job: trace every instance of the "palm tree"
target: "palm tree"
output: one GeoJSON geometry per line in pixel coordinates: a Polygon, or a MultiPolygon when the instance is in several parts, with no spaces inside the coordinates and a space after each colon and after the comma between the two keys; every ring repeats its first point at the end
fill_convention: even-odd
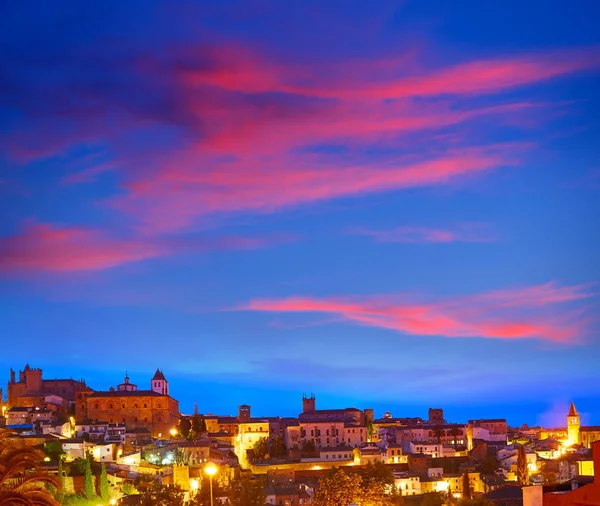
{"type": "Polygon", "coordinates": [[[59,506],[59,504],[53,497],[46,485],[51,485],[59,489],[60,484],[57,479],[40,470],[40,464],[44,456],[42,452],[19,444],[14,441],[14,434],[7,431],[0,431],[0,506],[59,506]]]}

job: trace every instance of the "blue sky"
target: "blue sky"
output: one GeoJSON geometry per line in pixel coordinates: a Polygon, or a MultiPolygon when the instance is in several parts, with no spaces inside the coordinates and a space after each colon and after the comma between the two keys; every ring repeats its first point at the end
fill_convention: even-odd
{"type": "Polygon", "coordinates": [[[0,334],[8,352],[0,356],[0,369],[41,366],[48,376],[84,376],[94,389],[118,384],[126,371],[142,387],[158,367],[164,370],[182,410],[232,414],[240,403],[251,404],[256,414],[298,414],[302,392],[315,392],[319,407],[374,407],[378,417],[389,409],[395,416],[426,416],[427,406],[442,406],[451,420],[503,415],[512,423],[562,423],[562,411],[574,399],[586,422],[600,424],[598,305],[600,242],[600,95],[600,6],[595,2],[498,2],[389,1],[350,6],[344,1],[233,1],[221,2],[57,2],[0,6],[0,334]]]}

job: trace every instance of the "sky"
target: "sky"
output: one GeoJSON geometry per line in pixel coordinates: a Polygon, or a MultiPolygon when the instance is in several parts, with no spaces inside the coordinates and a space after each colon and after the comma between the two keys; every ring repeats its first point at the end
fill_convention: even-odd
{"type": "Polygon", "coordinates": [[[163,370],[182,412],[236,414],[238,404],[251,404],[253,415],[298,415],[303,393],[316,395],[317,408],[374,408],[376,416],[427,416],[427,407],[444,407],[447,420],[503,416],[512,424],[564,425],[569,402],[574,400],[584,423],[600,424],[600,283],[600,3],[594,0],[506,0],[502,2],[419,0],[352,2],[337,0],[238,0],[165,2],[133,0],[97,2],[4,2],[0,7],[0,368],[2,383],[26,364],[44,369],[44,377],[83,377],[91,387],[102,391],[121,382],[126,372],[140,388],[147,388],[157,367],[163,370]]]}

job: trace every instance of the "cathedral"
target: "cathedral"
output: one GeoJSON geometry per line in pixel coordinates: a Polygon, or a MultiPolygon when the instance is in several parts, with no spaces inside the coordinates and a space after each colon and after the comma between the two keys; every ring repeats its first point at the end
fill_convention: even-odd
{"type": "Polygon", "coordinates": [[[110,423],[125,423],[128,429],[147,429],[153,437],[166,437],[171,429],[177,427],[179,419],[178,402],[169,395],[169,385],[162,371],[158,370],[150,381],[150,390],[138,390],[137,386],[130,382],[128,375],[125,376],[124,382],[115,388],[111,387],[108,391],[95,391],[89,390],[79,393],[76,406],[77,421],[104,421],[110,423]]]}

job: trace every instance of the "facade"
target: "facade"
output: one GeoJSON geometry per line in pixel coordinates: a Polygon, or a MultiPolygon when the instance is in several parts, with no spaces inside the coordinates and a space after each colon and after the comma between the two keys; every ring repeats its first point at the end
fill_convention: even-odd
{"type": "Polygon", "coordinates": [[[567,430],[568,434],[567,445],[571,446],[579,443],[580,421],[580,417],[576,410],[573,402],[572,401],[569,412],[567,416],[567,430]]]}
{"type": "Polygon", "coordinates": [[[79,393],[76,406],[76,416],[78,420],[105,421],[111,424],[124,424],[127,429],[146,429],[152,437],[159,438],[168,436],[171,429],[177,427],[179,419],[179,411],[178,402],[168,395],[168,384],[161,371],[158,369],[151,381],[151,390],[138,390],[136,386],[131,384],[127,375],[124,383],[118,386],[116,391],[113,387],[108,391],[95,391],[88,390],[79,393]]]}
{"type": "Polygon", "coordinates": [[[249,421],[239,424],[239,430],[235,440],[234,449],[235,447],[235,453],[241,462],[246,463],[247,461],[247,451],[252,449],[259,440],[263,438],[269,438],[269,423],[267,420],[251,419],[249,421]]]}
{"type": "Polygon", "coordinates": [[[44,379],[42,369],[32,368],[27,364],[23,370],[19,372],[18,382],[14,370],[10,369],[10,379],[8,385],[8,407],[44,407],[58,411],[69,411],[73,409],[75,400],[79,392],[86,390],[87,386],[84,380],[62,379],[44,379]]]}
{"type": "Polygon", "coordinates": [[[478,420],[468,420],[467,433],[468,448],[470,451],[473,447],[473,440],[478,439],[485,440],[485,441],[499,444],[507,442],[507,424],[505,419],[482,419],[478,420]]]}

